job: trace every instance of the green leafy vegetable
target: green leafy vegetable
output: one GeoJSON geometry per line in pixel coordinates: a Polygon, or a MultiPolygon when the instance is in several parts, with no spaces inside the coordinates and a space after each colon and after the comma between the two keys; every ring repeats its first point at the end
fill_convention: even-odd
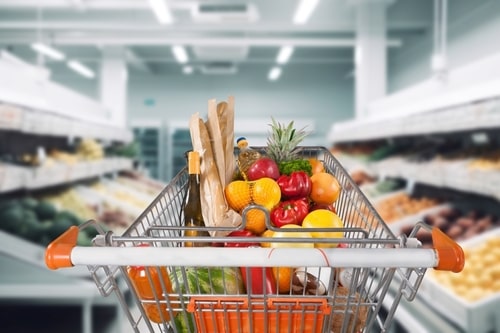
{"type": "Polygon", "coordinates": [[[305,159],[294,159],[296,160],[286,161],[281,162],[278,164],[279,168],[280,174],[285,175],[290,175],[292,172],[297,171],[305,171],[310,177],[312,174],[312,167],[309,161],[305,159]]]}

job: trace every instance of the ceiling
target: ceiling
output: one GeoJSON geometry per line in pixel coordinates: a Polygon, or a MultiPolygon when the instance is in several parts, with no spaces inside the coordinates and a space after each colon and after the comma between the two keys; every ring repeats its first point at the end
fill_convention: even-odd
{"type": "MultiPolygon", "coordinates": [[[[194,70],[192,75],[221,74],[243,75],[256,72],[256,68],[268,70],[276,64],[276,57],[281,46],[294,45],[295,50],[285,69],[301,66],[345,66],[347,76],[353,65],[353,47],[355,40],[355,0],[321,0],[306,24],[296,26],[292,21],[299,0],[211,0],[207,1],[173,0],[167,1],[174,20],[171,24],[161,25],[157,20],[147,0],[0,0],[0,49],[5,49],[20,58],[31,63],[40,63],[49,68],[54,76],[77,76],[66,65],[64,61],[55,61],[39,57],[29,46],[36,41],[43,41],[65,53],[68,59],[76,59],[97,72],[104,50],[119,50],[124,51],[131,75],[159,75],[177,73],[181,76],[183,67],[172,56],[172,45],[185,45],[189,56],[189,64],[194,70]],[[203,14],[199,14],[200,5],[205,5],[203,14]]],[[[389,56],[400,51],[432,29],[432,0],[395,0],[387,9],[387,27],[389,42],[389,56]]]]}

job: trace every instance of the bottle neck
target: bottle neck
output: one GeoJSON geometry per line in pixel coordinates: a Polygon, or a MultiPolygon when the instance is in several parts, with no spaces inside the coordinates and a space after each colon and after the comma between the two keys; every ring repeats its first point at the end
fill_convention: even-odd
{"type": "Polygon", "coordinates": [[[199,175],[200,173],[200,160],[199,153],[195,151],[191,151],[188,155],[188,172],[190,175],[195,174],[199,175]]]}

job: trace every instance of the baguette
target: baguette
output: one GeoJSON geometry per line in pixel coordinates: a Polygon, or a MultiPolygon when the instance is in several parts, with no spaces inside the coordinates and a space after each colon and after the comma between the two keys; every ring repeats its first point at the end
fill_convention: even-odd
{"type": "Polygon", "coordinates": [[[225,167],[225,154],[222,143],[223,141],[221,133],[221,128],[226,125],[221,123],[218,114],[217,108],[218,108],[216,101],[213,99],[208,101],[208,119],[206,124],[210,135],[211,144],[218,173],[220,182],[222,186],[226,186],[225,167]]]}
{"type": "MultiPolygon", "coordinates": [[[[240,225],[242,220],[239,214],[228,207],[224,194],[224,188],[221,183],[212,147],[211,138],[207,127],[204,121],[199,116],[199,112],[191,116],[189,125],[193,150],[200,152],[201,161],[200,170],[201,171],[200,184],[202,212],[206,227],[234,227],[240,225]]],[[[229,232],[215,232],[211,231],[211,236],[223,236],[229,232]]]]}
{"type": "Polygon", "coordinates": [[[224,185],[229,184],[233,179],[234,174],[236,166],[235,162],[234,149],[235,142],[234,135],[234,98],[235,97],[231,96],[228,98],[228,102],[223,104],[219,103],[217,111],[219,122],[221,125],[221,132],[223,148],[225,155],[225,180],[224,185]]]}

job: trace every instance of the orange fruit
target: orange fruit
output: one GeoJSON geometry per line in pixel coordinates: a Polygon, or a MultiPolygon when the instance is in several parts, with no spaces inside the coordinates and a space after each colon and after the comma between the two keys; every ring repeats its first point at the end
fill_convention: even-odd
{"type": "Polygon", "coordinates": [[[281,196],[281,191],[279,186],[277,182],[272,178],[264,177],[252,182],[251,189],[251,194],[253,203],[264,206],[268,208],[272,208],[280,202],[281,196]]]}
{"type": "MultiPolygon", "coordinates": [[[[338,215],[329,210],[325,209],[319,209],[311,212],[307,214],[302,223],[302,227],[307,228],[343,228],[344,224],[338,215]]],[[[342,231],[328,232],[330,231],[320,231],[316,232],[312,231],[310,232],[313,238],[342,238],[344,235],[342,231]]],[[[315,247],[335,247],[339,244],[335,243],[315,243],[315,247]]]]}
{"type": "Polygon", "coordinates": [[[308,159],[311,165],[312,169],[312,174],[320,173],[321,172],[325,172],[325,168],[323,163],[321,160],[314,158],[310,158],[308,159]]]}
{"type": "Polygon", "coordinates": [[[273,274],[278,284],[278,292],[281,293],[287,293],[290,291],[292,276],[294,269],[290,267],[273,267],[273,274]]]}
{"type": "MultiPolygon", "coordinates": [[[[267,229],[269,230],[265,230],[260,236],[265,238],[269,238],[273,237],[274,231],[267,229]]],[[[271,243],[267,242],[262,242],[260,243],[261,247],[271,247],[271,243]]]]}
{"type": "Polygon", "coordinates": [[[231,182],[226,186],[224,191],[227,203],[228,203],[229,207],[238,212],[239,212],[251,202],[251,193],[249,184],[245,181],[241,180],[237,180],[231,182]]]}
{"type": "Polygon", "coordinates": [[[341,187],[339,183],[335,177],[331,174],[326,172],[320,172],[312,175],[311,178],[312,185],[311,188],[310,199],[316,203],[321,204],[330,204],[336,201],[339,196],[341,191],[341,187]]]}
{"type": "Polygon", "coordinates": [[[261,209],[253,208],[249,210],[245,213],[244,219],[246,216],[246,222],[245,229],[252,232],[257,235],[261,234],[262,233],[267,229],[266,220],[266,214],[261,209]]]}

